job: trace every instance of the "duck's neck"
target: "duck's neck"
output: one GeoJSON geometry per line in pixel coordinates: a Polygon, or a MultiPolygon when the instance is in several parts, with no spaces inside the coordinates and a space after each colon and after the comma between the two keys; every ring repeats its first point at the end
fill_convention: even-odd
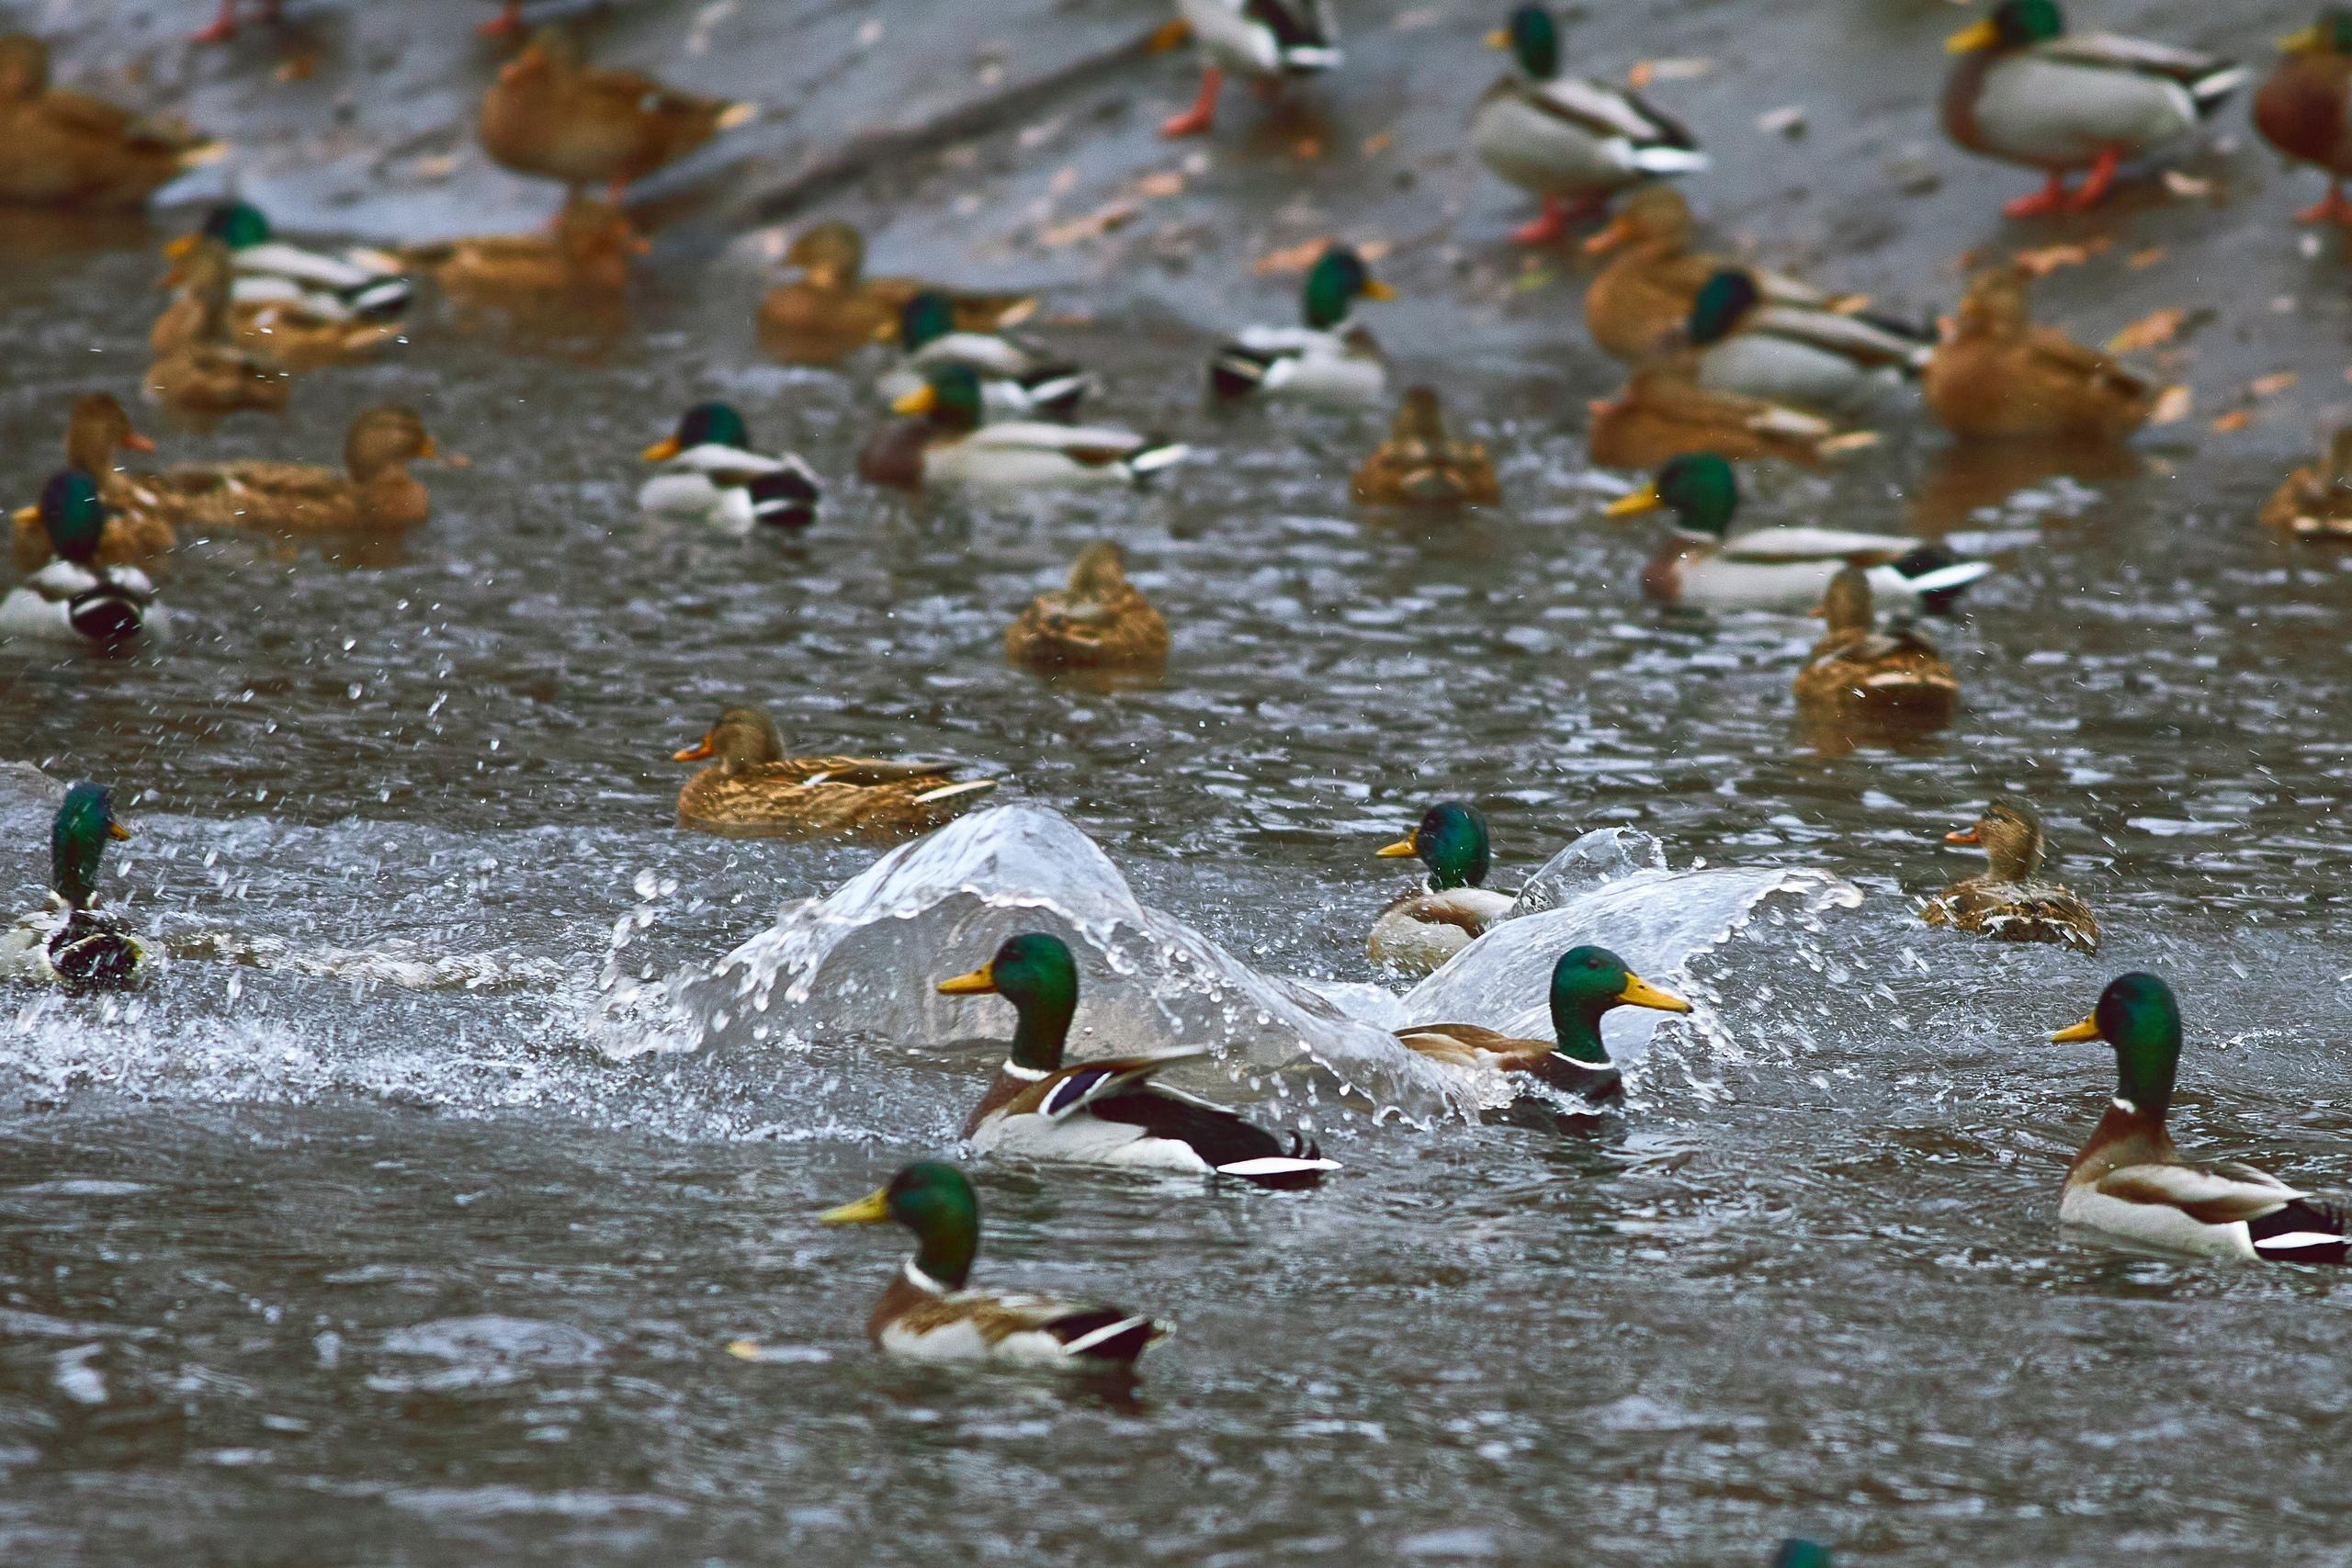
{"type": "Polygon", "coordinates": [[[1600,1020],[1611,1004],[1608,1002],[1594,1004],[1573,998],[1555,997],[1551,1000],[1551,1010],[1560,1054],[1589,1065],[1606,1067],[1613,1065],[1600,1039],[1600,1020]]]}
{"type": "Polygon", "coordinates": [[[967,1224],[960,1217],[942,1218],[919,1232],[919,1248],[912,1264],[923,1276],[950,1291],[963,1289],[978,1250],[978,1222],[967,1224]]]}
{"type": "Polygon", "coordinates": [[[1047,995],[1017,1004],[1017,1021],[1010,1051],[1011,1063],[1034,1072],[1053,1073],[1062,1066],[1067,1036],[1075,1012],[1075,998],[1047,995]]]}

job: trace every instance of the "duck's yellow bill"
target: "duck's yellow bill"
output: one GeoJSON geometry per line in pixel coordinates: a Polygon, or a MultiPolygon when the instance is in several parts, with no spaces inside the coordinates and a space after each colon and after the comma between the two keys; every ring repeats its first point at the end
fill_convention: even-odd
{"type": "Polygon", "coordinates": [[[1614,998],[1622,1004],[1677,1013],[1690,1013],[1693,1010],[1688,1001],[1635,976],[1629,975],[1625,985],[1614,998]]]}
{"type": "Polygon", "coordinates": [[[1944,841],[1949,844],[1959,845],[1976,845],[1981,841],[1979,833],[1974,827],[1967,829],[1950,831],[1944,835],[1944,841]]]}
{"type": "Polygon", "coordinates": [[[129,829],[118,822],[109,822],[108,830],[110,837],[117,840],[130,840],[133,836],[129,829]]]}
{"type": "Polygon", "coordinates": [[[648,462],[666,461],[678,456],[683,449],[676,436],[673,435],[645,448],[641,453],[641,460],[648,462]]]}
{"type": "Polygon", "coordinates": [[[40,511],[38,505],[28,505],[18,508],[11,513],[12,521],[18,524],[34,525],[40,522],[40,511]]]}
{"type": "Polygon", "coordinates": [[[1154,53],[1167,52],[1182,46],[1192,39],[1193,29],[1190,22],[1181,17],[1165,24],[1152,33],[1146,44],[1147,52],[1154,53]]]}
{"type": "Polygon", "coordinates": [[[684,761],[708,759],[716,754],[712,738],[707,735],[695,745],[673,752],[673,761],[684,761]]]}
{"type": "Polygon", "coordinates": [[[1376,858],[1408,858],[1418,854],[1415,839],[1408,837],[1400,840],[1384,847],[1376,852],[1376,858]]]}
{"type": "Polygon", "coordinates": [[[936,988],[939,993],[950,995],[982,994],[993,993],[998,989],[992,973],[992,965],[985,964],[978,969],[939,982],[936,988]]]}
{"type": "Polygon", "coordinates": [[[1630,516],[1653,511],[1664,505],[1655,483],[1612,502],[1605,510],[1605,515],[1615,517],[1630,516]]]}
{"type": "Polygon", "coordinates": [[[2317,53],[2328,51],[2328,41],[2321,28],[2314,26],[2280,38],[2278,46],[2281,51],[2291,54],[2317,53]]]}
{"type": "Polygon", "coordinates": [[[175,260],[182,259],[194,253],[200,242],[200,233],[190,231],[177,236],[167,242],[163,248],[163,253],[167,258],[175,260]]]}
{"type": "Polygon", "coordinates": [[[1391,285],[1374,278],[1366,278],[1363,287],[1363,292],[1365,298],[1377,301],[1393,301],[1398,298],[1397,292],[1391,285]]]}
{"type": "Polygon", "coordinates": [[[864,1199],[826,1212],[819,1216],[819,1224],[827,1225],[857,1224],[882,1223],[889,1219],[888,1188],[877,1190],[864,1199]]]}
{"type": "Polygon", "coordinates": [[[1503,50],[1510,48],[1513,43],[1509,30],[1500,28],[1490,31],[1486,37],[1485,41],[1486,47],[1492,50],[1503,50]]]}
{"type": "Polygon", "coordinates": [[[928,383],[895,400],[891,406],[894,412],[910,415],[928,414],[938,405],[936,389],[928,383]]]}
{"type": "Polygon", "coordinates": [[[1618,217],[1600,231],[1587,238],[1583,243],[1583,248],[1588,254],[1605,254],[1632,240],[1634,235],[1634,225],[1625,218],[1618,217]]]}
{"type": "Polygon", "coordinates": [[[1950,36],[1945,41],[1945,51],[1954,54],[1964,54],[1993,47],[2000,41],[2001,35],[1997,25],[1988,17],[1950,36]]]}
{"type": "Polygon", "coordinates": [[[2103,1034],[2094,1016],[2054,1032],[2049,1037],[2052,1043],[2065,1043],[2087,1042],[2101,1039],[2103,1034]]]}

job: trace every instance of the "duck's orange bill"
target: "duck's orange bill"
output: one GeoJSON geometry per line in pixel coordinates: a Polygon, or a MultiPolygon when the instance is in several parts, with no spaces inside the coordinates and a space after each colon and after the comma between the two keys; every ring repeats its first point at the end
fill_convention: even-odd
{"type": "Polygon", "coordinates": [[[1399,297],[1393,286],[1375,278],[1366,278],[1363,287],[1363,292],[1365,298],[1378,301],[1393,301],[1399,297]]]}
{"type": "Polygon", "coordinates": [[[1408,858],[1418,853],[1413,837],[1407,838],[1376,851],[1376,858],[1408,858]]]}
{"type": "Polygon", "coordinates": [[[1505,29],[1494,29],[1485,36],[1485,46],[1492,50],[1505,50],[1513,46],[1510,33],[1505,29]]]}
{"type": "Polygon", "coordinates": [[[2280,38],[2278,46],[2281,51],[2290,54],[2331,52],[2328,38],[2322,28],[2314,26],[2280,38]]]}
{"type": "Polygon", "coordinates": [[[936,389],[928,383],[896,399],[891,406],[894,412],[908,415],[918,415],[929,413],[938,405],[936,389]]]}
{"type": "Polygon", "coordinates": [[[645,448],[641,454],[641,459],[648,462],[666,461],[678,456],[683,449],[676,436],[673,435],[645,448]]]}
{"type": "Polygon", "coordinates": [[[35,525],[40,521],[39,506],[35,505],[28,505],[17,509],[11,513],[12,521],[19,524],[35,525]]]}
{"type": "Polygon", "coordinates": [[[677,761],[702,760],[714,756],[716,752],[711,735],[707,735],[701,741],[693,746],[680,750],[673,753],[673,761],[677,761]]]}
{"type": "Polygon", "coordinates": [[[1605,254],[1632,240],[1635,233],[1635,227],[1627,218],[1618,217],[1600,231],[1584,240],[1583,248],[1589,254],[1605,254]]]}
{"type": "Polygon", "coordinates": [[[938,993],[951,995],[981,994],[994,993],[997,989],[992,972],[992,965],[984,965],[974,971],[942,981],[936,987],[938,993]]]}
{"type": "Polygon", "coordinates": [[[1688,1001],[1649,983],[1635,976],[1629,975],[1625,985],[1615,998],[1619,1003],[1676,1013],[1689,1013],[1693,1010],[1688,1001]]]}
{"type": "Polygon", "coordinates": [[[157,448],[153,440],[133,430],[122,435],[120,444],[127,449],[143,452],[152,452],[157,448]]]}
{"type": "Polygon", "coordinates": [[[179,260],[192,254],[200,243],[201,235],[194,231],[173,238],[163,248],[163,254],[169,259],[179,260]]]}
{"type": "Polygon", "coordinates": [[[1947,53],[1964,54],[1993,47],[2001,41],[2000,30],[1993,20],[1988,17],[1948,37],[1944,46],[1947,53]]]}
{"type": "Polygon", "coordinates": [[[1605,510],[1605,515],[1615,517],[1634,515],[1655,510],[1664,504],[1655,484],[1650,484],[1612,502],[1605,510]]]}
{"type": "Polygon", "coordinates": [[[2102,1038],[2102,1033],[2094,1015],[2075,1025],[2055,1032],[2050,1037],[2052,1043],[2068,1043],[2091,1041],[2102,1038]]]}
{"type": "Polygon", "coordinates": [[[888,1188],[877,1190],[868,1196],[854,1202],[825,1212],[818,1217],[820,1224],[831,1225],[876,1224],[889,1220],[888,1188]]]}
{"type": "Polygon", "coordinates": [[[1975,828],[1971,828],[1951,831],[1944,835],[1944,841],[1949,844],[1961,845],[1976,845],[1982,840],[1975,828]]]}
{"type": "Polygon", "coordinates": [[[130,840],[133,836],[130,830],[118,822],[109,822],[108,830],[110,837],[118,840],[130,840]]]}

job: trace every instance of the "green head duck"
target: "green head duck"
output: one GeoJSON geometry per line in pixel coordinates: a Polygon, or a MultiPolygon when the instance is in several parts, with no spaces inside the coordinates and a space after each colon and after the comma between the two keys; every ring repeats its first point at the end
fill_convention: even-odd
{"type": "Polygon", "coordinates": [[[945,995],[1000,994],[1015,1007],[1018,1020],[1010,1053],[1011,1061],[1024,1068],[1046,1074],[1059,1069],[1078,997],[1078,972],[1074,958],[1065,943],[1048,933],[1027,933],[1003,942],[989,964],[978,970],[940,982],[937,990],[945,995]]]}
{"type": "Polygon", "coordinates": [[[1596,1066],[1611,1065],[1600,1033],[1601,1016],[1619,1006],[1632,1006],[1683,1014],[1691,1011],[1689,1002],[1633,975],[1625,962],[1611,950],[1589,945],[1570,949],[1555,964],[1548,1001],[1561,1054],[1596,1066]]]}
{"type": "Polygon", "coordinates": [[[1489,47],[1509,49],[1521,70],[1535,81],[1550,81],[1558,74],[1560,61],[1559,29],[1555,18],[1545,6],[1527,4],[1513,10],[1505,28],[1488,36],[1489,47]]]}
{"type": "Polygon", "coordinates": [[[673,434],[647,448],[640,456],[647,461],[665,461],[701,446],[722,446],[740,451],[750,451],[750,439],[744,419],[731,404],[712,401],[695,404],[685,411],[673,434]]]}
{"type": "Polygon", "coordinates": [[[1303,310],[1306,326],[1320,331],[1330,331],[1346,321],[1354,299],[1360,297],[1375,300],[1392,300],[1396,298],[1395,289],[1372,276],[1360,254],[1351,246],[1334,244],[1327,248],[1308,270],[1303,290],[1303,310]]]}
{"type": "Polygon", "coordinates": [[[819,1223],[828,1225],[894,1222],[908,1227],[919,1240],[916,1265],[923,1274],[950,1291],[964,1287],[978,1248],[979,1223],[978,1199],[967,1178],[956,1167],[936,1161],[920,1161],[903,1168],[886,1187],[858,1201],[822,1213],[819,1223]]]}
{"type": "Polygon", "coordinates": [[[2054,1043],[2074,1043],[2103,1038],[2114,1047],[2118,1059],[2119,1081],[2116,1099],[2142,1114],[2161,1120],[2168,1110],[2183,1036],[2177,1001],[2167,985],[2154,974],[2136,972],[2119,976],[2106,986],[2090,1018],[2050,1036],[2054,1043]]]}
{"type": "Polygon", "coordinates": [[[1482,886],[1492,863],[1488,826],[1481,811],[1463,801],[1446,801],[1430,807],[1411,836],[1377,851],[1378,858],[1418,857],[1430,872],[1430,886],[1437,891],[1482,886]]]}
{"type": "Polygon", "coordinates": [[[1608,516],[1621,517],[1664,508],[1675,512],[1681,531],[1719,540],[1727,535],[1738,503],[1738,487],[1732,464],[1713,452],[1679,455],[1663,466],[1651,484],[1613,502],[1606,509],[1608,516]]]}
{"type": "Polygon", "coordinates": [[[978,374],[968,364],[951,363],[929,367],[924,384],[899,399],[891,405],[897,413],[926,416],[935,423],[951,430],[967,431],[977,428],[983,421],[983,393],[978,374]]]}
{"type": "Polygon", "coordinates": [[[1722,269],[1712,275],[1701,287],[1687,321],[1686,333],[1692,344],[1702,348],[1720,342],[1736,333],[1749,313],[1760,303],[1761,294],[1751,275],[1737,269],[1722,269]]]}
{"type": "Polygon", "coordinates": [[[37,508],[52,552],[62,558],[86,566],[93,563],[102,537],[107,516],[96,477],[85,469],[68,468],[52,475],[44,487],[37,508]]]}
{"type": "Polygon", "coordinates": [[[954,307],[945,293],[933,289],[923,289],[910,297],[902,310],[900,325],[902,344],[907,352],[912,353],[955,331],[954,307]]]}
{"type": "Polygon", "coordinates": [[[1988,50],[2014,51],[2063,37],[2065,30],[2063,15],[2055,0],[2003,0],[1987,17],[1947,39],[1946,49],[1956,55],[1988,50]]]}
{"type": "Polygon", "coordinates": [[[79,909],[91,904],[96,898],[96,882],[108,839],[128,840],[131,835],[113,817],[110,791],[92,783],[77,783],[70,787],[52,822],[51,888],[70,907],[79,909]]]}
{"type": "Polygon", "coordinates": [[[265,214],[250,203],[238,201],[216,205],[208,212],[201,229],[202,234],[220,241],[233,251],[269,243],[273,237],[271,226],[265,214]]]}

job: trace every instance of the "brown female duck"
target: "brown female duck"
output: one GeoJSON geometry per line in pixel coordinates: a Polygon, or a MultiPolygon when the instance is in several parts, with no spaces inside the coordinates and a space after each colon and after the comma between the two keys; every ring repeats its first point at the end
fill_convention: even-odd
{"type": "Polygon", "coordinates": [[[398,532],[427,522],[431,506],[424,485],[408,470],[408,462],[435,458],[438,451],[414,411],[389,405],[366,412],[355,418],[346,434],[345,470],[321,465],[265,461],[248,461],[174,468],[158,477],[155,484],[180,522],[198,528],[241,526],[307,532],[398,532]]]}
{"type": "Polygon", "coordinates": [[[1793,683],[1799,712],[1809,719],[1936,728],[1950,723],[1960,690],[1948,660],[1914,627],[1905,626],[1884,632],[1877,630],[1872,592],[1865,568],[1848,564],[1834,574],[1821,607],[1814,613],[1827,620],[1826,631],[1793,683]]]}
{"type": "Polygon", "coordinates": [[[231,299],[232,265],[227,248],[216,240],[205,239],[190,251],[185,261],[183,298],[195,301],[188,334],[160,354],[146,374],[146,388],[151,396],[175,409],[202,415],[244,410],[282,411],[288,398],[289,375],[272,361],[233,343],[231,299]]]}
{"type": "Polygon", "coordinates": [[[180,126],[152,120],[95,97],[50,86],[48,50],[40,40],[23,33],[0,37],[0,202],[26,205],[127,209],[139,207],[157,187],[220,153],[220,144],[196,137],[180,126]]]}
{"type": "Polygon", "coordinates": [[[1013,662],[1040,669],[1136,667],[1160,664],[1166,658],[1170,637],[1164,618],[1126,579],[1118,546],[1100,539],[1085,547],[1069,570],[1067,589],[1039,594],[1006,632],[1007,656],[1013,662]]]}
{"type": "Polygon", "coordinates": [[[954,781],[949,768],[937,762],[849,757],[787,757],[773,722],[757,707],[729,707],[699,743],[674,752],[673,761],[712,760],[683,786],[678,800],[678,825],[729,837],[822,838],[828,837],[893,838],[925,832],[955,818],[996,786],[993,780],[954,781]]]}
{"type": "Polygon", "coordinates": [[[570,34],[551,27],[538,31],[517,57],[504,65],[481,103],[479,139],[494,162],[520,172],[557,179],[575,187],[601,182],[608,185],[608,200],[618,206],[628,184],[685,155],[722,130],[744,124],[757,113],[756,106],[678,93],[637,72],[589,66],[570,34]]]}
{"type": "Polygon", "coordinates": [[[845,221],[825,221],[804,231],[794,238],[784,257],[801,276],[771,288],[762,299],[757,321],[763,338],[788,360],[829,364],[871,343],[897,343],[907,305],[920,293],[937,292],[948,298],[956,332],[991,333],[1012,325],[1035,309],[1035,300],[1023,295],[943,289],[910,277],[864,276],[865,243],[857,229],[845,221]]]}
{"type": "Polygon", "coordinates": [[[2345,427],[2334,434],[2328,452],[2316,461],[2296,468],[2265,502],[2258,514],[2261,523],[2301,538],[2329,541],[2352,540],[2352,427],[2345,427]]]}
{"type": "Polygon", "coordinates": [[[2299,221],[2352,224],[2352,202],[2345,197],[2345,181],[2352,176],[2352,10],[2332,6],[2313,26],[2279,40],[2283,57],[2258,90],[2254,104],[2254,121],[2260,134],[2283,154],[2324,170],[2330,176],[2327,196],[2297,215],[2299,221]]]}
{"type": "Polygon", "coordinates": [[[2018,797],[1996,796],[1974,825],[1945,835],[1947,843],[1983,846],[1988,860],[1988,874],[1954,884],[1928,901],[1921,911],[1925,923],[1981,933],[1996,940],[2054,943],[2093,953],[2099,941],[2098,924],[2086,903],[2064,886],[2039,877],[2045,851],[2044,827],[2034,807],[2018,797]]]}
{"type": "Polygon", "coordinates": [[[1923,377],[1925,401],[1948,430],[1965,438],[2120,441],[2138,430],[2154,412],[2160,389],[2106,354],[2077,344],[2054,328],[2032,324],[2028,306],[2029,274],[2018,266],[2000,266],[1980,272],[1970,283],[1954,322],[1927,365],[1923,377]]]}
{"type": "Polygon", "coordinates": [[[1876,442],[1871,432],[1842,431],[1826,419],[1762,400],[1705,387],[1697,382],[1695,353],[1685,344],[1636,367],[1616,398],[1591,402],[1588,438],[1592,461],[1602,466],[1653,468],[1686,452],[1708,451],[1735,461],[1775,457],[1809,467],[1818,466],[1839,453],[1876,442]]]}
{"type": "Polygon", "coordinates": [[[428,271],[439,288],[454,299],[475,301],[551,296],[571,297],[619,295],[628,288],[632,260],[646,254],[650,243],[636,233],[618,206],[576,195],[560,209],[552,233],[481,236],[404,249],[402,258],[428,271]]]}
{"type": "Polygon", "coordinates": [[[1495,504],[1502,499],[1494,468],[1482,444],[1451,439],[1437,393],[1428,387],[1408,388],[1387,439],[1368,457],[1353,476],[1352,493],[1357,501],[1370,504],[1450,506],[1495,504]]]}
{"type": "MultiPolygon", "coordinates": [[[[170,551],[177,542],[169,522],[158,514],[153,475],[133,475],[117,468],[116,455],[120,448],[152,453],[155,443],[137,432],[118,400],[103,392],[87,394],[76,400],[70,414],[66,444],[67,468],[96,475],[107,515],[93,563],[101,566],[141,564],[170,551]]],[[[52,556],[49,537],[37,506],[28,506],[13,514],[12,559],[26,573],[40,570],[52,556]]]]}

